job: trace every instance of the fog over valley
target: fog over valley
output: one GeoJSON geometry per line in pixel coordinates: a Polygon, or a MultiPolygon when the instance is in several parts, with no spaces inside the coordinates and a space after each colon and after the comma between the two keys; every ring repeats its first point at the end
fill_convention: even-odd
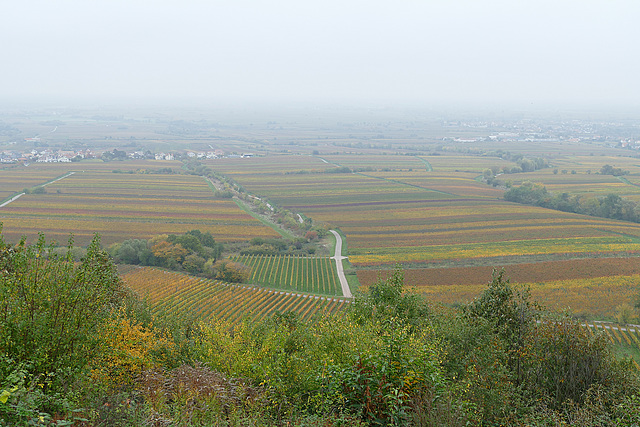
{"type": "Polygon", "coordinates": [[[525,107],[537,109],[578,108],[595,109],[638,107],[640,59],[634,52],[640,33],[636,20],[640,5],[632,0],[600,1],[472,1],[466,0],[413,2],[361,1],[312,3],[283,0],[271,1],[122,1],[97,2],[28,0],[8,3],[2,6],[0,88],[1,102],[62,102],[176,104],[262,104],[286,106],[300,104],[485,108],[525,107]]]}

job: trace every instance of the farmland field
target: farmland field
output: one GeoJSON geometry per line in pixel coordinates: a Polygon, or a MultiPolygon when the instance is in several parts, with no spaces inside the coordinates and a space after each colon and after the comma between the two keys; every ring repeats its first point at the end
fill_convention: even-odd
{"type": "Polygon", "coordinates": [[[76,173],[46,187],[46,194],[29,194],[0,209],[0,219],[4,224],[3,232],[7,238],[16,240],[23,235],[33,238],[39,230],[44,232],[48,238],[64,243],[72,232],[78,245],[84,245],[98,232],[104,244],[108,244],[132,238],[148,239],[154,235],[182,233],[194,229],[212,233],[215,239],[221,242],[243,238],[277,236],[275,232],[244,212],[230,199],[218,200],[213,198],[213,193],[203,178],[189,175],[163,174],[130,174],[85,171],[76,173]]]}
{"type": "MultiPolygon", "coordinates": [[[[635,265],[640,258],[640,224],[586,216],[506,202],[502,197],[506,187],[486,185],[481,178],[487,169],[518,168],[518,156],[543,157],[550,166],[531,172],[499,174],[496,179],[511,186],[527,181],[543,183],[549,191],[591,198],[613,193],[640,202],[640,164],[634,152],[619,150],[608,143],[571,141],[512,141],[487,137],[496,133],[485,127],[443,126],[439,117],[419,132],[409,121],[395,128],[382,123],[371,125],[364,116],[355,124],[329,122],[320,117],[314,124],[304,123],[302,114],[287,122],[248,125],[227,114],[228,124],[172,121],[157,115],[116,127],[114,119],[71,119],[55,133],[46,123],[34,122],[31,130],[62,146],[84,127],[87,139],[107,147],[112,139],[119,148],[148,146],[155,152],[181,146],[182,161],[133,160],[104,162],[97,160],[58,164],[32,163],[27,167],[10,165],[0,168],[0,200],[26,188],[32,188],[75,170],[73,175],[46,186],[46,194],[29,194],[0,209],[5,236],[12,240],[41,231],[48,237],[64,243],[72,232],[78,245],[84,245],[98,232],[104,245],[132,238],[148,238],[158,234],[178,234],[193,229],[211,232],[218,243],[245,242],[254,237],[278,237],[274,229],[240,209],[232,199],[216,199],[209,183],[201,177],[181,173],[199,164],[238,183],[237,197],[251,204],[244,191],[277,207],[283,207],[312,220],[314,225],[339,229],[345,235],[350,269],[365,287],[398,263],[405,268],[407,282],[439,302],[456,303],[476,296],[490,277],[492,267],[505,267],[514,281],[531,284],[535,295],[557,307],[574,307],[578,313],[593,312],[610,318],[617,304],[628,302],[633,294],[632,280],[640,271],[635,265]],[[630,172],[623,176],[600,175],[600,169],[605,163],[630,172]],[[225,151],[225,158],[197,158],[193,152],[225,151]],[[602,308],[579,299],[580,293],[601,298],[602,308]]],[[[316,258],[290,258],[279,256],[234,258],[252,269],[251,283],[270,288],[325,295],[341,295],[331,260],[316,258]]]]}
{"type": "MultiPolygon", "coordinates": [[[[612,319],[615,315],[618,306],[631,300],[637,295],[637,284],[640,279],[640,275],[608,276],[562,280],[554,280],[534,283],[523,281],[518,283],[530,287],[532,298],[552,310],[570,310],[574,315],[592,319],[612,319]]],[[[471,301],[481,293],[491,279],[490,274],[486,279],[485,284],[453,285],[444,285],[422,286],[415,289],[422,294],[429,300],[449,304],[454,304],[471,301]]]]}
{"type": "MultiPolygon", "coordinates": [[[[573,259],[504,265],[506,276],[514,282],[540,283],[559,280],[586,279],[597,277],[626,276],[640,274],[640,258],[590,258],[588,259],[573,259]]],[[[406,284],[420,288],[432,286],[477,285],[485,284],[490,281],[494,266],[470,266],[468,267],[431,268],[406,268],[404,271],[406,284]]],[[[358,271],[359,282],[365,286],[375,283],[379,275],[388,276],[392,270],[363,270],[358,271]]]]}
{"type": "Polygon", "coordinates": [[[214,317],[234,323],[246,317],[261,319],[276,311],[295,311],[305,320],[324,313],[338,313],[349,303],[344,299],[325,297],[309,294],[276,291],[260,287],[231,285],[174,272],[170,272],[146,267],[138,267],[121,274],[125,283],[140,295],[151,303],[154,311],[181,314],[188,314],[203,319],[214,317]]]}
{"type": "MultiPolygon", "coordinates": [[[[503,257],[549,257],[560,256],[585,257],[595,253],[610,256],[617,254],[634,254],[640,252],[640,225],[619,221],[590,217],[511,203],[498,199],[499,190],[478,183],[470,173],[456,175],[452,172],[442,173],[435,167],[433,171],[369,172],[354,174],[311,173],[307,174],[253,173],[251,164],[260,159],[248,159],[246,170],[237,168],[232,176],[249,191],[319,221],[325,222],[341,229],[347,237],[350,261],[357,267],[388,265],[398,263],[439,263],[450,261],[503,257]]],[[[386,158],[381,155],[378,161],[382,166],[386,158]]],[[[484,166],[470,164],[474,169],[484,166]]],[[[370,164],[373,156],[366,156],[370,164]]]]}
{"type": "Polygon", "coordinates": [[[249,282],[265,286],[302,292],[331,295],[342,295],[342,291],[338,280],[334,261],[326,257],[310,257],[241,255],[232,257],[233,261],[238,262],[250,268],[249,282]]]}

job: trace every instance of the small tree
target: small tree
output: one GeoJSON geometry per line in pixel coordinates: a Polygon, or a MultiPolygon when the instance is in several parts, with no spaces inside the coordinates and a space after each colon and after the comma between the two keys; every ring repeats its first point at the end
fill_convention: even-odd
{"type": "Polygon", "coordinates": [[[241,264],[225,260],[214,263],[208,262],[205,266],[205,270],[208,270],[208,274],[215,279],[232,283],[241,283],[247,281],[249,274],[248,268],[241,264]]]}
{"type": "Polygon", "coordinates": [[[494,330],[507,344],[512,366],[519,382],[522,375],[521,366],[521,350],[524,345],[526,335],[539,317],[540,309],[538,304],[530,301],[530,293],[528,288],[515,287],[510,284],[510,280],[504,277],[504,269],[498,271],[494,269],[492,276],[492,280],[485,291],[471,303],[464,308],[465,313],[471,317],[481,317],[487,319],[493,324],[494,330]]]}
{"type": "Polygon", "coordinates": [[[414,326],[418,325],[425,319],[428,312],[426,301],[416,294],[406,291],[404,285],[404,271],[397,265],[392,275],[386,279],[380,279],[365,291],[360,293],[352,304],[352,314],[357,322],[362,323],[369,321],[376,321],[384,322],[390,319],[414,326]]]}
{"type": "Polygon", "coordinates": [[[598,391],[598,397],[602,405],[610,405],[623,396],[618,395],[630,383],[621,376],[617,364],[604,334],[592,334],[576,321],[567,317],[557,319],[547,319],[535,325],[527,338],[522,354],[522,386],[532,399],[543,401],[557,411],[567,401],[578,403],[584,402],[590,389],[598,391]]]}

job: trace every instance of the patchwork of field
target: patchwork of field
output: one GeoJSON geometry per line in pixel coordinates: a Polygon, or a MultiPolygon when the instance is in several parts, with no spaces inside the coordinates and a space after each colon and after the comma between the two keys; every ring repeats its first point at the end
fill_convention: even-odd
{"type": "MultiPolygon", "coordinates": [[[[474,285],[487,284],[491,279],[493,270],[505,268],[505,277],[516,283],[542,283],[552,281],[578,279],[585,279],[612,276],[623,276],[640,274],[640,257],[635,258],[596,258],[563,260],[490,266],[475,266],[465,267],[404,269],[405,282],[409,286],[420,288],[433,286],[474,285]]],[[[393,270],[359,270],[357,274],[361,285],[368,286],[374,283],[380,277],[388,277],[393,270]]]]}
{"type": "Polygon", "coordinates": [[[557,194],[563,192],[584,197],[603,196],[607,194],[615,194],[635,200],[640,199],[640,162],[634,158],[599,156],[578,156],[558,159],[554,160],[551,167],[532,172],[505,175],[499,176],[502,181],[511,181],[514,185],[519,185],[526,181],[545,184],[546,189],[557,194]],[[630,174],[617,177],[610,175],[602,175],[598,172],[605,165],[610,165],[628,172],[630,174]]]}
{"type": "MultiPolygon", "coordinates": [[[[505,269],[505,277],[512,282],[530,286],[533,298],[552,308],[562,310],[570,308],[574,313],[592,318],[613,318],[618,305],[631,301],[638,292],[637,284],[640,279],[640,257],[629,258],[603,258],[573,259],[504,265],[439,268],[408,268],[404,270],[405,283],[434,301],[449,304],[453,304],[471,300],[480,294],[491,280],[493,270],[505,269]]],[[[391,275],[392,270],[359,270],[357,273],[361,286],[368,286],[391,275]]]]}
{"type": "Polygon", "coordinates": [[[233,261],[243,264],[250,269],[249,283],[257,284],[270,287],[308,293],[343,296],[337,273],[335,261],[327,257],[304,257],[252,255],[232,256],[233,261]]]}
{"type": "Polygon", "coordinates": [[[321,159],[330,163],[332,167],[339,166],[344,166],[354,170],[364,169],[379,170],[383,169],[388,170],[402,171],[417,170],[427,171],[431,170],[431,165],[424,159],[420,157],[397,154],[383,155],[341,155],[330,154],[326,155],[322,155],[321,159]]]}
{"type": "MultiPolygon", "coordinates": [[[[409,264],[455,262],[462,260],[502,257],[538,256],[543,258],[557,256],[586,257],[595,253],[605,256],[637,253],[640,249],[640,224],[591,217],[511,203],[498,199],[498,190],[477,182],[470,174],[441,173],[436,168],[432,172],[422,171],[344,173],[339,174],[323,173],[295,174],[270,173],[254,174],[251,170],[237,168],[233,175],[247,190],[280,205],[340,228],[347,238],[350,262],[357,267],[378,266],[399,263],[409,264]]],[[[383,165],[384,156],[377,160],[383,165]]],[[[363,156],[370,161],[372,156],[363,156]]]]}
{"type": "MultiPolygon", "coordinates": [[[[614,317],[618,306],[630,302],[637,295],[640,278],[639,274],[632,275],[619,275],[559,280],[552,280],[544,282],[520,282],[520,284],[530,287],[532,299],[553,310],[568,310],[575,315],[593,319],[610,319],[614,317]]],[[[479,296],[491,279],[490,274],[485,283],[464,285],[459,284],[447,285],[438,285],[417,287],[416,290],[432,301],[452,305],[470,301],[479,296]]]]}
{"type": "Polygon", "coordinates": [[[216,200],[208,184],[203,178],[191,175],[122,173],[84,171],[76,173],[46,186],[46,194],[28,194],[0,209],[0,221],[4,223],[3,235],[10,240],[17,240],[23,235],[32,238],[42,231],[48,238],[64,243],[72,232],[77,245],[86,245],[96,233],[101,234],[103,245],[135,238],[147,239],[158,234],[180,234],[193,229],[211,232],[216,240],[221,242],[259,237],[276,237],[277,233],[243,211],[230,199],[216,200]]]}
{"type": "MultiPolygon", "coordinates": [[[[285,175],[281,174],[259,175],[253,173],[249,168],[235,173],[234,178],[250,192],[269,199],[273,203],[306,213],[307,210],[325,209],[331,211],[336,207],[349,203],[356,205],[360,204],[364,205],[378,203],[389,204],[411,202],[415,203],[427,200],[437,200],[447,196],[434,191],[428,191],[408,185],[403,185],[393,182],[378,179],[359,174],[345,173],[328,173],[294,174],[285,175]]],[[[323,221],[325,217],[316,219],[323,221]]]]}
{"type": "Polygon", "coordinates": [[[439,156],[421,156],[421,158],[430,163],[434,172],[460,172],[475,173],[476,175],[481,175],[485,169],[495,166],[513,168],[517,163],[504,160],[497,157],[485,157],[466,155],[441,155],[439,156]]]}
{"type": "Polygon", "coordinates": [[[297,313],[304,319],[310,319],[323,313],[338,313],[348,305],[348,300],[293,292],[286,292],[251,286],[231,285],[174,272],[170,272],[147,267],[132,268],[121,275],[126,284],[152,304],[152,311],[194,316],[204,320],[214,317],[236,323],[245,318],[262,319],[277,311],[292,311],[297,313]]]}
{"type": "Polygon", "coordinates": [[[321,172],[334,166],[322,161],[320,158],[307,155],[271,155],[266,157],[232,158],[227,158],[212,160],[203,160],[202,163],[210,167],[216,172],[224,174],[233,177],[239,174],[244,174],[248,171],[257,176],[274,174],[278,175],[303,171],[308,172],[321,172]]]}
{"type": "MultiPolygon", "coordinates": [[[[346,237],[349,259],[364,286],[375,281],[378,269],[386,270],[398,262],[405,267],[407,282],[435,301],[453,304],[476,297],[491,278],[491,267],[506,264],[508,276],[518,283],[530,283],[534,297],[555,308],[569,308],[582,315],[611,317],[617,305],[631,301],[640,279],[640,224],[579,215],[501,201],[502,191],[477,181],[483,170],[502,163],[510,167],[516,165],[493,157],[462,155],[420,156],[369,154],[324,154],[320,156],[273,154],[263,157],[215,159],[202,162],[217,172],[229,176],[250,193],[341,230],[346,237]],[[336,173],[335,166],[347,166],[358,173],[336,173]]],[[[105,244],[160,234],[180,234],[192,229],[211,232],[218,242],[245,240],[255,237],[277,237],[275,232],[238,208],[231,199],[215,199],[210,185],[200,176],[148,173],[163,168],[179,169],[181,162],[133,161],[48,165],[0,170],[0,190],[7,194],[53,180],[72,169],[76,173],[46,186],[46,194],[29,194],[0,209],[5,238],[33,237],[42,230],[49,239],[65,242],[72,231],[78,245],[84,245],[98,232],[105,244]]],[[[640,167],[636,159],[584,155],[554,159],[554,166],[568,171],[554,174],[552,168],[526,173],[499,176],[516,184],[526,180],[545,183],[549,190],[591,197],[611,193],[640,198],[640,167]],[[617,177],[595,174],[604,163],[631,170],[633,174],[617,177]]],[[[272,292],[268,295],[308,302],[309,298],[295,294],[342,295],[333,263],[329,258],[239,257],[233,259],[251,268],[251,283],[284,290],[285,294],[272,292]]],[[[210,287],[222,286],[249,300],[268,293],[253,287],[240,288],[210,283],[210,287]]],[[[167,306],[179,305],[176,291],[167,306]]]]}
{"type": "Polygon", "coordinates": [[[61,168],[55,169],[40,169],[20,167],[18,168],[4,169],[0,169],[0,201],[8,198],[26,189],[49,182],[67,173],[65,169],[61,168]]]}
{"type": "Polygon", "coordinates": [[[377,178],[418,187],[429,190],[465,197],[473,197],[497,199],[503,196],[503,190],[488,185],[475,179],[478,177],[478,173],[472,172],[445,172],[435,171],[431,172],[417,171],[409,172],[367,172],[366,175],[377,178]]]}

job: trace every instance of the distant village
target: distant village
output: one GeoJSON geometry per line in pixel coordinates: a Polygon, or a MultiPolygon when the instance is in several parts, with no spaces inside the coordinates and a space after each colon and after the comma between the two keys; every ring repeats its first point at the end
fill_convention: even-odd
{"type": "Polygon", "coordinates": [[[128,152],[115,149],[113,151],[95,152],[89,149],[74,151],[47,149],[39,150],[33,149],[26,152],[22,152],[14,150],[7,150],[0,152],[0,163],[22,163],[26,164],[33,163],[58,163],[75,162],[87,159],[101,159],[105,161],[133,159],[170,160],[177,160],[186,158],[199,159],[242,158],[254,157],[252,153],[234,154],[227,154],[226,156],[224,151],[219,149],[204,152],[196,151],[175,152],[163,153],[165,152],[154,153],[150,151],[136,151],[128,152]]]}

